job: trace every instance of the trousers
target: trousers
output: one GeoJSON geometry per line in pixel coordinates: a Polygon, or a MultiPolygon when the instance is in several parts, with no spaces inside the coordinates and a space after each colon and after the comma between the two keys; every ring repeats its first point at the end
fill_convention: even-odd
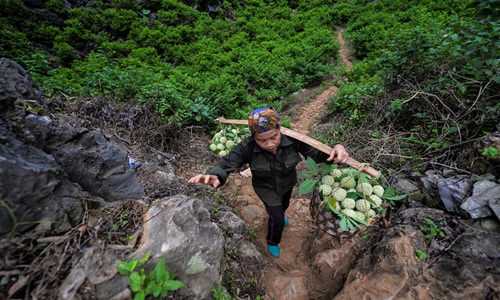
{"type": "Polygon", "coordinates": [[[281,196],[281,205],[275,206],[269,206],[264,204],[266,211],[268,215],[268,232],[266,237],[268,245],[274,246],[278,245],[281,241],[284,225],[285,212],[289,206],[290,200],[292,194],[292,190],[290,190],[281,196]]]}

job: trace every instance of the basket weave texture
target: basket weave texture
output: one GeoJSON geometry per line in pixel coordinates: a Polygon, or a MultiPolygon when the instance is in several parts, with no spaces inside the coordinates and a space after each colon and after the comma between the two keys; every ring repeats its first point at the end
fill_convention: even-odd
{"type": "MultiPolygon", "coordinates": [[[[331,211],[328,208],[326,204],[322,202],[321,198],[320,198],[318,189],[316,188],[313,192],[312,197],[310,203],[310,211],[313,221],[317,225],[326,233],[337,238],[340,241],[344,241],[353,237],[366,230],[369,226],[365,225],[360,228],[348,231],[342,229],[340,225],[340,218],[331,211]]],[[[374,223],[380,219],[380,214],[371,219],[371,223],[374,223]]]]}

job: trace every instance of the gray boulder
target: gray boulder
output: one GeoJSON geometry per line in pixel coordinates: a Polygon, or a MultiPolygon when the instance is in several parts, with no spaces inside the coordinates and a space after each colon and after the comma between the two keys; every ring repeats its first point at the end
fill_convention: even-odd
{"type": "MultiPolygon", "coordinates": [[[[175,278],[186,285],[177,291],[177,295],[183,299],[210,299],[211,290],[221,283],[223,270],[224,237],[220,228],[210,220],[210,215],[202,200],[181,195],[175,196],[161,199],[157,204],[150,208],[145,217],[145,223],[143,231],[143,237],[139,248],[128,257],[126,261],[136,258],[143,258],[148,252],[152,255],[144,267],[146,274],[150,273],[161,258],[165,260],[165,267],[169,273],[177,274],[175,278]]],[[[122,293],[127,287],[127,282],[122,281],[122,275],[117,275],[111,280],[102,285],[97,286],[96,290],[99,299],[108,299],[113,296],[122,293]]]]}
{"type": "Polygon", "coordinates": [[[37,87],[29,75],[20,65],[13,61],[6,58],[0,58],[0,112],[6,112],[14,109],[14,104],[16,100],[23,99],[38,100],[42,98],[43,92],[40,88],[37,87]]]}
{"type": "Polygon", "coordinates": [[[71,182],[65,173],[52,156],[47,154],[40,150],[26,145],[21,142],[6,128],[6,124],[0,120],[0,204],[0,236],[9,235],[30,229],[30,234],[34,236],[47,233],[56,234],[65,232],[77,225],[81,220],[83,213],[83,209],[80,198],[88,195],[82,191],[78,185],[71,182]]]}
{"type": "Polygon", "coordinates": [[[35,138],[35,144],[42,149],[52,154],[56,160],[68,174],[70,179],[78,184],[85,190],[94,195],[102,198],[106,201],[114,201],[128,199],[141,199],[145,194],[137,179],[135,172],[129,167],[127,151],[125,145],[118,138],[103,130],[97,130],[91,131],[84,127],[81,119],[65,115],[54,115],[53,120],[49,120],[39,117],[28,115],[26,119],[27,128],[35,138]]]}
{"type": "Polygon", "coordinates": [[[500,199],[500,184],[490,181],[486,180],[482,180],[475,183],[473,191],[472,196],[468,198],[462,203],[460,207],[464,210],[473,218],[481,218],[495,215],[500,221],[500,211],[499,207],[500,199]]]}
{"type": "Polygon", "coordinates": [[[35,85],[27,72],[18,64],[8,59],[0,58],[0,215],[2,222],[0,226],[0,234],[9,236],[29,230],[30,235],[55,234],[62,233],[76,226],[81,220],[83,213],[81,198],[101,197],[108,201],[143,198],[144,192],[133,170],[129,167],[127,153],[123,143],[110,134],[100,130],[91,131],[83,126],[83,122],[78,118],[51,113],[49,101],[43,97],[43,91],[35,85]]]}

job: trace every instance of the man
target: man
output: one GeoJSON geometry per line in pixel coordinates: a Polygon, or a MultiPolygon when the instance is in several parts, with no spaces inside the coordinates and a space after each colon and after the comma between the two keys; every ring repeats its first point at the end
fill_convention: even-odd
{"type": "Polygon", "coordinates": [[[282,135],[280,131],[279,118],[277,111],[271,107],[264,107],[252,111],[248,118],[248,122],[252,135],[239,143],[237,147],[204,174],[199,174],[188,180],[188,183],[201,183],[218,188],[225,183],[230,173],[237,170],[248,162],[252,175],[252,184],[255,191],[264,204],[268,217],[268,232],[266,236],[269,254],[277,258],[281,255],[279,245],[284,227],[288,225],[288,220],[285,216],[285,212],[288,207],[294,185],[298,182],[296,167],[301,159],[299,153],[304,157],[310,157],[318,163],[325,162],[343,163],[350,156],[342,145],[336,145],[328,155],[307,144],[293,138],[282,135]]]}

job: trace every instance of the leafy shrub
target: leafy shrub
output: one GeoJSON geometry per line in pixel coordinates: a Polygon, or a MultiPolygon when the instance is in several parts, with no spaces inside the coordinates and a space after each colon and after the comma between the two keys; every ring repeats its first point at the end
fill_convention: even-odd
{"type": "Polygon", "coordinates": [[[341,85],[338,92],[328,101],[327,108],[333,112],[342,114],[351,121],[351,125],[362,122],[369,113],[371,113],[374,108],[374,100],[382,94],[383,90],[382,83],[379,77],[375,77],[347,82],[341,85]]]}
{"type": "Polygon", "coordinates": [[[111,5],[113,8],[122,9],[128,9],[138,11],[140,8],[139,4],[135,1],[133,0],[113,0],[111,1],[111,5]]]}
{"type": "Polygon", "coordinates": [[[3,0],[2,3],[2,8],[0,12],[0,17],[5,18],[5,17],[10,18],[16,19],[18,18],[22,18],[30,15],[30,13],[29,9],[25,5],[23,0],[3,0]]]}
{"type": "Polygon", "coordinates": [[[49,62],[49,56],[43,53],[36,52],[31,55],[31,58],[24,61],[26,71],[29,72],[33,79],[36,81],[46,77],[48,73],[51,69],[49,62]]]}
{"type": "Polygon", "coordinates": [[[84,23],[76,19],[70,19],[65,21],[65,26],[60,35],[57,36],[56,41],[62,43],[66,43],[77,49],[83,50],[89,39],[92,36],[90,31],[86,28],[84,23]]]}
{"type": "Polygon", "coordinates": [[[35,52],[35,48],[27,39],[25,34],[16,30],[16,29],[11,26],[7,25],[6,27],[2,26],[0,30],[0,57],[9,58],[26,67],[26,62],[30,57],[30,53],[35,52]]]}
{"type": "Polygon", "coordinates": [[[163,258],[158,261],[153,271],[147,274],[143,268],[138,271],[139,267],[146,263],[150,256],[148,252],[142,259],[135,258],[128,262],[121,262],[116,267],[121,275],[128,275],[131,290],[134,292],[134,300],[144,300],[147,296],[151,295],[155,297],[161,296],[163,298],[167,296],[169,291],[174,291],[186,285],[178,280],[174,280],[175,276],[174,274],[170,274],[165,267],[165,262],[163,258]]]}
{"type": "Polygon", "coordinates": [[[114,36],[113,40],[120,38],[126,38],[133,26],[135,21],[140,20],[140,16],[134,11],[130,9],[118,9],[110,8],[100,12],[98,17],[94,18],[99,21],[102,30],[106,30],[111,32],[114,36]]]}
{"type": "Polygon", "coordinates": [[[33,35],[34,40],[43,43],[43,44],[52,46],[54,41],[55,41],[57,36],[61,33],[61,31],[58,27],[51,25],[41,24],[35,31],[33,35]]]}
{"type": "Polygon", "coordinates": [[[45,2],[45,8],[59,14],[64,14],[67,12],[67,8],[64,0],[49,0],[45,2]]]}
{"type": "Polygon", "coordinates": [[[63,64],[67,65],[77,57],[75,49],[69,44],[65,42],[56,42],[54,45],[54,51],[58,57],[59,62],[63,64]]]}
{"type": "Polygon", "coordinates": [[[100,46],[101,49],[104,54],[105,52],[107,56],[111,58],[120,58],[127,57],[134,49],[138,48],[138,46],[134,40],[126,40],[128,41],[116,42],[103,42],[100,46]]]}
{"type": "Polygon", "coordinates": [[[168,0],[164,0],[161,5],[161,9],[157,13],[158,17],[158,21],[168,26],[191,25],[195,23],[198,19],[200,14],[197,10],[183,3],[178,1],[168,0]]]}

